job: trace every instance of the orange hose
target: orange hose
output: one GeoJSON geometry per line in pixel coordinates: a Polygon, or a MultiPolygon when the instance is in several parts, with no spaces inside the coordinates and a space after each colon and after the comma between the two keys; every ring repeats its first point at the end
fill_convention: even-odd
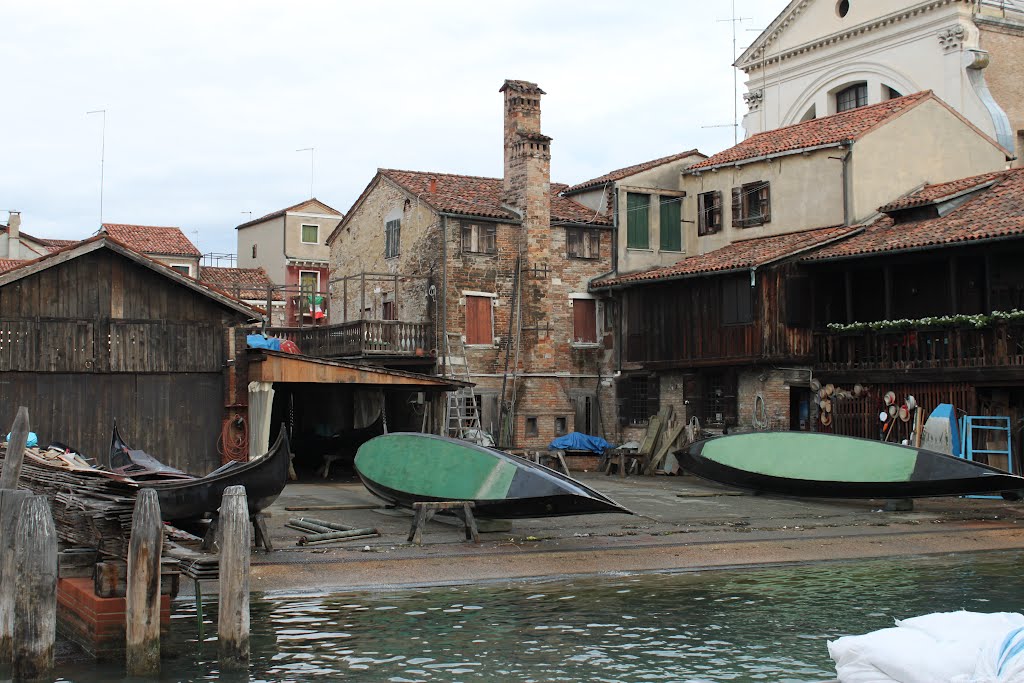
{"type": "Polygon", "coordinates": [[[248,461],[248,433],[247,424],[243,415],[237,413],[223,421],[221,432],[217,442],[217,447],[223,464],[233,461],[248,461]]]}

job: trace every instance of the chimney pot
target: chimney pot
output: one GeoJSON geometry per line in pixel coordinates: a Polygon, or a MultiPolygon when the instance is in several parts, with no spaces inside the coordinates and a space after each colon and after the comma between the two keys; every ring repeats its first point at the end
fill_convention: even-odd
{"type": "Polygon", "coordinates": [[[428,191],[430,193],[436,193],[437,187],[437,183],[436,178],[429,178],[428,191]]]}

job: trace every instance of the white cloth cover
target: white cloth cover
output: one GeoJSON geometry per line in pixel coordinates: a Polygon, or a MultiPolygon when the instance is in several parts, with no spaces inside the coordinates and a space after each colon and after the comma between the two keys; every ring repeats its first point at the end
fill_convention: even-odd
{"type": "Polygon", "coordinates": [[[847,636],[828,642],[829,653],[836,665],[837,677],[841,683],[1024,683],[1024,615],[1013,613],[998,613],[988,614],[961,611],[946,613],[936,613],[895,622],[897,626],[858,636],[847,636]]]}
{"type": "Polygon", "coordinates": [[[249,459],[253,460],[267,453],[269,446],[269,441],[274,391],[272,383],[252,381],[248,384],[249,406],[249,459]]]}

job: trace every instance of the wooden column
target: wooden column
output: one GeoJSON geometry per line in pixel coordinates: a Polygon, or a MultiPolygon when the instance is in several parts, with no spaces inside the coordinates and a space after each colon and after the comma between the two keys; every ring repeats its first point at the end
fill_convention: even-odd
{"type": "Polygon", "coordinates": [[[13,635],[16,592],[15,588],[16,562],[15,544],[17,524],[23,503],[31,494],[27,491],[0,490],[0,663],[11,663],[13,648],[13,635]]]}
{"type": "Polygon", "coordinates": [[[0,489],[13,490],[17,488],[24,457],[24,453],[30,428],[29,423],[29,415],[27,407],[21,406],[18,410],[11,431],[11,435],[4,460],[2,473],[0,473],[0,489]]]}
{"type": "Polygon", "coordinates": [[[16,593],[13,641],[13,671],[15,680],[28,680],[48,677],[52,669],[56,631],[57,538],[48,500],[45,496],[30,496],[23,505],[16,532],[16,593]]]}
{"type": "Polygon", "coordinates": [[[220,533],[219,598],[218,633],[220,662],[222,669],[244,669],[248,667],[250,650],[249,645],[250,618],[249,609],[250,533],[250,526],[245,488],[241,486],[231,486],[224,491],[219,516],[220,533]]]}
{"type": "Polygon", "coordinates": [[[161,590],[160,579],[163,532],[158,497],[154,489],[142,488],[137,496],[133,515],[128,554],[126,606],[126,657],[127,673],[129,677],[156,677],[160,670],[160,612],[161,590]]]}

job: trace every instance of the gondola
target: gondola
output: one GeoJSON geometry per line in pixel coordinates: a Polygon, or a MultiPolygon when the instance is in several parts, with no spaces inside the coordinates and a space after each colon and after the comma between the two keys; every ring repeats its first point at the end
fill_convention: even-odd
{"type": "Polygon", "coordinates": [[[756,492],[798,497],[829,498],[904,498],[999,494],[1017,500],[1024,489],[1024,479],[987,465],[924,449],[857,438],[805,432],[758,432],[717,437],[695,443],[675,454],[684,470],[710,481],[756,492]]]}
{"type": "Polygon", "coordinates": [[[192,479],[196,477],[173,467],[166,465],[144,451],[131,449],[123,440],[115,422],[112,432],[109,467],[113,472],[130,477],[138,481],[150,481],[192,479]]]}
{"type": "Polygon", "coordinates": [[[601,513],[633,513],[602,494],[569,477],[520,457],[498,450],[455,439],[422,433],[394,433],[371,439],[359,448],[355,460],[355,468],[366,489],[387,503],[410,508],[417,502],[446,501],[470,501],[474,503],[474,515],[483,518],[514,519],[601,513]]]}
{"type": "Polygon", "coordinates": [[[229,462],[205,476],[188,479],[138,481],[140,487],[151,488],[157,492],[163,521],[181,521],[201,519],[219,508],[223,492],[227,487],[241,485],[245,487],[250,516],[272,505],[286,485],[290,461],[290,449],[285,429],[283,425],[275,442],[265,454],[247,462],[229,462]]]}

